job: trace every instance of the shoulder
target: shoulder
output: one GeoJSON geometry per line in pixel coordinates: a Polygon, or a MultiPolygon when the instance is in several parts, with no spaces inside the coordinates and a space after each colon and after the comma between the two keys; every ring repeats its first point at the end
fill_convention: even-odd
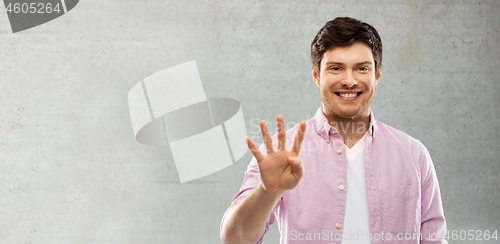
{"type": "Polygon", "coordinates": [[[378,121],[375,121],[375,140],[381,140],[386,143],[395,144],[401,147],[408,148],[414,148],[422,150],[426,147],[417,139],[400,130],[388,125],[378,121]]]}
{"type": "Polygon", "coordinates": [[[422,158],[429,158],[428,151],[421,141],[417,139],[398,129],[397,129],[378,121],[375,121],[376,125],[375,124],[376,130],[374,140],[375,144],[389,148],[392,150],[396,150],[402,153],[408,153],[416,160],[421,161],[422,158]]]}
{"type": "Polygon", "coordinates": [[[417,139],[398,129],[397,129],[378,121],[375,121],[377,130],[375,133],[374,141],[374,145],[378,145],[381,147],[385,147],[393,152],[397,152],[406,154],[410,155],[414,162],[419,164],[419,168],[423,171],[427,171],[430,166],[432,165],[432,161],[429,153],[427,149],[420,140],[417,139]]]}

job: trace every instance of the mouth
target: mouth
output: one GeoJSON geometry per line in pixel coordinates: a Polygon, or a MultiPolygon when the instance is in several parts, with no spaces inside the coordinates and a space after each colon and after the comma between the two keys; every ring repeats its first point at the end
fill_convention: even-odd
{"type": "Polygon", "coordinates": [[[355,92],[349,91],[351,92],[335,92],[336,95],[342,98],[347,99],[352,99],[357,98],[360,94],[361,96],[362,92],[355,92]]]}

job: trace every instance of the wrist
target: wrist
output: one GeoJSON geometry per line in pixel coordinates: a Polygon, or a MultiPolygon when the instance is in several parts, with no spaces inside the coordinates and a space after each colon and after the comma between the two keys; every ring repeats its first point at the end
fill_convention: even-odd
{"type": "Polygon", "coordinates": [[[256,188],[257,193],[260,195],[260,196],[273,201],[276,202],[288,191],[286,190],[279,190],[271,192],[267,191],[262,183],[263,182],[259,182],[256,188]]]}

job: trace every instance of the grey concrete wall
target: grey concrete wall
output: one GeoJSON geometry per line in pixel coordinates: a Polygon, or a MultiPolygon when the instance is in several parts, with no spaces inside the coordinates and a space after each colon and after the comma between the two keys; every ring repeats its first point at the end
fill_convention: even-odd
{"type": "MultiPolygon", "coordinates": [[[[312,116],[320,103],[318,92],[310,74],[310,42],[325,22],[338,16],[351,16],[370,23],[378,29],[384,44],[382,76],[372,108],[376,118],[421,140],[432,154],[440,183],[445,214],[450,230],[500,230],[499,176],[500,54],[500,2],[495,0],[451,1],[412,0],[408,1],[233,1],[105,1],[89,0],[81,2],[69,13],[51,22],[16,34],[12,34],[4,8],[0,8],[0,243],[219,243],[219,224],[223,214],[240,185],[251,154],[226,169],[192,182],[180,184],[169,147],[141,145],[134,140],[127,104],[127,91],[142,79],[165,68],[196,59],[207,97],[233,97],[241,102],[249,136],[258,135],[255,120],[274,121],[276,115],[283,114],[286,121],[297,123],[312,116]]],[[[278,243],[279,234],[274,224],[264,243],[278,243]]]]}

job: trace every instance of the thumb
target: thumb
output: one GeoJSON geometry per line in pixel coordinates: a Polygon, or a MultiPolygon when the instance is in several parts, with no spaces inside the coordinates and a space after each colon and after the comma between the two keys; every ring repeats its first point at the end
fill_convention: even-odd
{"type": "Polygon", "coordinates": [[[288,157],[289,164],[292,166],[292,170],[295,176],[300,179],[304,174],[304,169],[302,165],[302,162],[300,157],[288,157]]]}

